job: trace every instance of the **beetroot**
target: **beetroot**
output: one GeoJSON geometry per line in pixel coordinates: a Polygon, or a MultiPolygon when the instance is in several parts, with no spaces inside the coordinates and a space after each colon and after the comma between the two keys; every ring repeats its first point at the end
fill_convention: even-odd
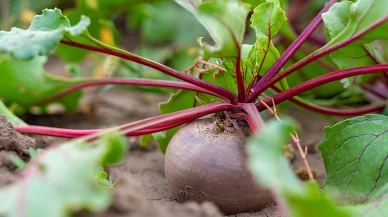
{"type": "Polygon", "coordinates": [[[191,200],[200,201],[213,201],[225,214],[231,214],[259,210],[263,208],[271,201],[271,194],[265,190],[260,188],[255,185],[254,181],[246,166],[246,160],[245,145],[247,137],[250,133],[250,129],[246,126],[241,127],[242,132],[235,129],[233,125],[229,127],[218,121],[214,116],[210,118],[198,119],[182,127],[182,129],[176,133],[170,142],[166,152],[165,167],[166,178],[174,196],[180,202],[191,200]]]}

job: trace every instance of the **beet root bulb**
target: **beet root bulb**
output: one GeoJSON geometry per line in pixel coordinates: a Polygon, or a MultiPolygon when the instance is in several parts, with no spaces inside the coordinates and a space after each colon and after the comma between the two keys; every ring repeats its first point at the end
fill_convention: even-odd
{"type": "Polygon", "coordinates": [[[247,139],[247,135],[250,131],[248,127],[243,127],[240,132],[232,126],[228,127],[218,122],[216,118],[211,118],[199,119],[189,123],[176,133],[170,142],[166,152],[165,165],[165,169],[167,181],[175,198],[180,202],[194,200],[199,202],[206,201],[214,202],[224,214],[232,214],[253,211],[257,211],[265,207],[271,200],[271,194],[266,190],[262,189],[256,185],[251,174],[247,168],[247,156],[245,152],[245,144],[247,139]]]}

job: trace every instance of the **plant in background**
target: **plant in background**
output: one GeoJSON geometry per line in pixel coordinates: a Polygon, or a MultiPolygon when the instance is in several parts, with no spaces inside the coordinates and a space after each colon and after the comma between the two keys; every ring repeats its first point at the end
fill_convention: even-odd
{"type": "MultiPolygon", "coordinates": [[[[75,97],[81,88],[111,84],[181,89],[172,95],[169,101],[160,105],[162,115],[141,120],[113,128],[128,136],[153,135],[164,153],[166,149],[166,171],[167,179],[178,201],[193,199],[214,201],[226,214],[261,209],[269,200],[267,192],[255,186],[245,167],[244,142],[254,133],[260,133],[266,145],[283,143],[282,138],[268,134],[259,112],[286,101],[294,103],[306,109],[326,115],[343,116],[353,116],[383,111],[387,103],[387,73],[386,54],[383,46],[387,37],[388,4],[385,0],[329,1],[322,10],[302,32],[299,36],[295,36],[288,23],[283,8],[287,7],[286,2],[277,0],[258,1],[220,0],[206,1],[176,0],[177,3],[193,14],[208,31],[215,43],[211,45],[199,37],[200,53],[198,60],[184,73],[162,64],[112,46],[92,37],[87,29],[92,21],[83,15],[77,25],[71,25],[69,19],[58,10],[44,10],[42,15],[36,16],[28,30],[14,28],[9,32],[0,31],[0,50],[5,53],[0,64],[9,71],[9,76],[29,76],[28,70],[35,70],[41,77],[43,70],[37,66],[56,48],[59,55],[74,58],[92,51],[116,57],[154,69],[181,81],[148,79],[118,78],[69,81],[42,75],[53,83],[53,89],[45,89],[43,97],[31,87],[39,82],[29,81],[33,100],[26,100],[25,105],[37,104],[49,106],[50,101],[64,100],[68,97],[75,97]],[[379,100],[364,106],[347,109],[321,106],[299,95],[322,85],[340,80],[345,88],[360,89],[375,95],[379,100]],[[328,41],[323,46],[310,52],[311,47],[302,46],[320,25],[324,20],[328,41]],[[306,68],[311,79],[289,88],[288,78],[306,68]],[[256,37],[254,44],[243,44],[248,16],[256,37]],[[277,50],[275,41],[279,34],[295,40],[288,46],[280,45],[281,53],[277,50]],[[315,71],[322,72],[321,68],[332,71],[316,77],[315,71]],[[23,71],[18,66],[27,67],[23,71]],[[190,122],[181,129],[180,126],[190,122]],[[256,202],[259,197],[262,203],[256,202]]],[[[289,190],[282,181],[266,180],[276,171],[276,178],[281,177],[282,172],[291,173],[283,167],[285,163],[280,154],[262,151],[269,156],[260,155],[262,172],[255,172],[255,177],[267,187],[273,186],[285,202],[303,202],[302,197],[317,197],[317,189],[313,192],[305,191],[294,178],[290,179],[297,187],[289,190]],[[283,163],[273,172],[268,165],[283,163]]],[[[35,126],[14,126],[18,132],[73,138],[93,134],[104,130],[74,130],[35,126]]],[[[15,97],[27,90],[9,86],[9,95],[15,97]]],[[[333,136],[341,134],[341,129],[334,127],[333,136]]],[[[331,161],[326,159],[326,166],[331,167],[331,161]]],[[[298,205],[299,212],[304,212],[303,207],[298,205]]],[[[357,161],[349,158],[349,165],[357,161]]],[[[372,132],[376,139],[379,132],[372,132]]],[[[376,192],[382,185],[375,185],[376,192]]],[[[298,146],[302,156],[304,151],[298,146]]],[[[354,172],[359,168],[357,163],[354,172]]]]}

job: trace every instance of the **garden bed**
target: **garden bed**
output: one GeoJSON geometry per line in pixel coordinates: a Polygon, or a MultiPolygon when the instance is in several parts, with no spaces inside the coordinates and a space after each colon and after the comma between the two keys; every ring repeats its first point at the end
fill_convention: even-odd
{"type": "MultiPolygon", "coordinates": [[[[177,216],[185,216],[189,217],[200,216],[218,216],[222,214],[216,212],[215,207],[209,204],[199,205],[193,202],[183,205],[178,204],[171,194],[164,176],[164,156],[153,142],[149,147],[140,147],[137,138],[132,137],[128,139],[130,150],[125,160],[122,164],[111,169],[110,174],[113,180],[117,180],[118,184],[114,191],[114,202],[108,212],[101,214],[82,214],[78,216],[177,216]]],[[[98,96],[86,97],[82,106],[83,112],[67,115],[59,115],[39,116],[31,115],[24,117],[25,121],[30,124],[48,126],[79,129],[98,128],[108,127],[137,120],[159,114],[157,102],[162,101],[163,97],[133,91],[119,90],[113,90],[98,96]]],[[[331,124],[327,120],[311,113],[297,109],[292,109],[289,114],[300,122],[303,130],[300,134],[302,145],[308,145],[308,159],[318,181],[322,183],[325,177],[324,166],[321,156],[317,149],[317,145],[323,137],[322,128],[331,124]]],[[[280,216],[273,203],[266,208],[259,212],[254,213],[238,214],[234,216],[280,216]]],[[[50,144],[60,143],[66,140],[50,137],[33,136],[37,142],[36,146],[43,148],[50,144]]],[[[308,178],[302,161],[298,158],[299,156],[296,152],[291,154],[295,157],[293,161],[294,171],[302,178],[308,178]]]]}

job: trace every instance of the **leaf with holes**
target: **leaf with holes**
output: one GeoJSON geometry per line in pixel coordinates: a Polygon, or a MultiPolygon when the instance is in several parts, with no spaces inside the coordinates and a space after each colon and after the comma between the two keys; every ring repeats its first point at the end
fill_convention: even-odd
{"type": "Polygon", "coordinates": [[[324,185],[324,189],[331,192],[337,196],[352,202],[365,202],[375,192],[388,183],[388,117],[381,115],[368,115],[349,119],[332,126],[324,128],[325,137],[318,146],[322,153],[327,173],[327,179],[324,185]]]}
{"type": "Polygon", "coordinates": [[[201,3],[202,1],[175,0],[176,2],[194,15],[209,32],[216,44],[215,46],[211,46],[204,43],[202,45],[204,53],[203,54],[203,59],[207,59],[211,57],[236,57],[238,53],[238,46],[241,46],[244,36],[246,19],[250,10],[249,5],[236,0],[222,0],[208,1],[201,3]]]}
{"type": "Polygon", "coordinates": [[[28,29],[24,30],[16,28],[12,28],[11,32],[0,31],[0,52],[5,52],[10,53],[17,59],[29,60],[39,55],[48,55],[55,48],[57,44],[65,35],[69,37],[77,36],[86,30],[90,23],[89,18],[82,16],[81,20],[76,26],[71,26],[69,21],[66,17],[62,15],[61,10],[57,9],[44,9],[42,15],[36,16],[28,29]]]}

